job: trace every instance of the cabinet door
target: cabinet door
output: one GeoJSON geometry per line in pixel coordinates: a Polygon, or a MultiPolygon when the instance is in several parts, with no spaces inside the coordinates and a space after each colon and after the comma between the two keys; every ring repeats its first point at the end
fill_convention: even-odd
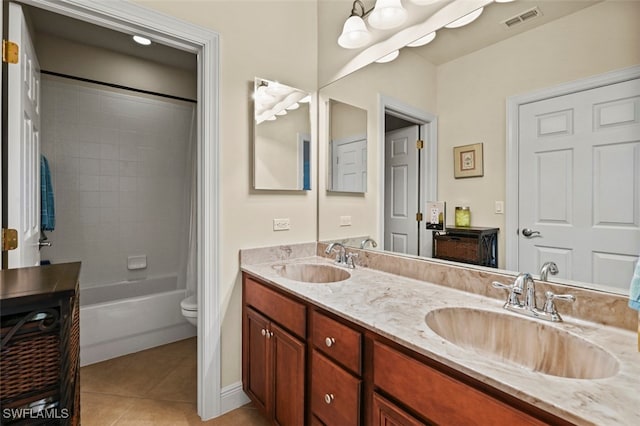
{"type": "Polygon", "coordinates": [[[425,423],[421,422],[376,393],[373,394],[373,426],[425,426],[425,423]]]}
{"type": "Polygon", "coordinates": [[[273,359],[273,388],[274,392],[273,399],[273,417],[276,424],[284,426],[296,426],[304,424],[304,406],[305,402],[304,391],[305,363],[305,344],[271,322],[269,337],[273,359]]]}
{"type": "Polygon", "coordinates": [[[244,338],[245,354],[244,353],[245,390],[252,398],[258,407],[266,414],[269,410],[271,393],[269,388],[270,362],[270,358],[267,335],[269,323],[267,319],[248,307],[245,312],[245,334],[244,338]]]}

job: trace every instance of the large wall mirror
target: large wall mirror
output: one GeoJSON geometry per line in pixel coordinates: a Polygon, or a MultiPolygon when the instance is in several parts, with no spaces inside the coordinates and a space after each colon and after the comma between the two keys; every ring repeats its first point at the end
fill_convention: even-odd
{"type": "Polygon", "coordinates": [[[254,189],[265,190],[311,190],[311,153],[310,94],[301,90],[277,82],[255,77],[254,86],[254,152],[253,167],[254,189]]]}
{"type": "MultiPolygon", "coordinates": [[[[335,240],[369,236],[378,241],[378,248],[389,250],[385,209],[389,207],[385,146],[395,116],[407,121],[406,127],[414,127],[425,146],[420,157],[422,172],[415,182],[420,189],[408,191],[417,195],[405,212],[410,216],[415,208],[423,212],[425,201],[438,200],[447,201],[446,226],[454,225],[454,206],[470,206],[471,226],[499,228],[498,246],[499,268],[537,273],[547,254],[558,260],[560,272],[548,280],[623,294],[627,291],[634,263],[640,253],[640,186],[637,179],[640,168],[640,94],[636,94],[640,61],[640,3],[633,1],[520,1],[488,4],[478,19],[465,27],[438,30],[434,41],[422,47],[404,47],[394,62],[372,63],[320,88],[319,123],[327,123],[328,112],[322,103],[334,98],[368,111],[367,193],[335,197],[323,190],[319,194],[319,240],[335,240]],[[580,148],[565,146],[561,132],[577,132],[577,116],[555,114],[566,107],[528,111],[531,116],[550,118],[537,122],[546,133],[543,150],[524,160],[518,156],[518,122],[521,111],[554,90],[574,87],[599,75],[602,81],[629,80],[621,93],[593,108],[603,131],[628,132],[612,149],[590,148],[586,166],[591,172],[580,181],[561,167],[580,159],[571,155],[580,148]],[[583,210],[585,221],[627,240],[620,245],[608,240],[608,247],[584,250],[585,237],[569,234],[562,247],[544,244],[554,235],[564,233],[573,218],[562,217],[565,211],[583,210]],[[483,143],[484,175],[462,179],[454,178],[454,147],[483,143]],[[514,245],[527,238],[537,249],[526,259],[511,259],[514,245]],[[573,201],[586,192],[601,201],[580,207],[573,201]],[[543,236],[525,237],[520,230],[539,226],[543,236]],[[535,180],[520,179],[514,171],[538,173],[535,180]],[[509,27],[504,23],[515,16],[532,16],[509,27]],[[518,215],[525,210],[537,212],[537,219],[526,219],[518,215]],[[526,209],[520,203],[538,196],[538,201],[526,209]],[[613,184],[622,180],[632,182],[621,191],[613,184]],[[350,226],[342,226],[339,217],[350,216],[350,226]],[[624,110],[622,119],[606,117],[624,110]],[[516,105],[508,123],[507,108],[516,105]],[[540,167],[543,173],[524,166],[540,167]]],[[[319,18],[338,22],[320,22],[320,41],[338,37],[343,18],[337,17],[336,4],[319,2],[319,18]],[[338,33],[325,35],[325,29],[338,33]]],[[[418,256],[431,257],[431,232],[414,218],[412,228],[418,240],[418,256]]],[[[320,146],[318,168],[321,176],[329,173],[327,147],[320,146]]],[[[320,124],[319,139],[324,145],[330,139],[320,124]]],[[[605,240],[607,234],[590,233],[588,239],[605,240]]],[[[329,46],[319,50],[330,54],[329,46]]],[[[574,171],[584,166],[573,164],[574,171]]],[[[583,103],[574,99],[579,109],[583,103]]]]}
{"type": "Polygon", "coordinates": [[[364,193],[367,189],[367,110],[346,103],[331,99],[328,106],[329,112],[329,163],[330,169],[328,173],[329,181],[329,191],[364,193]]]}

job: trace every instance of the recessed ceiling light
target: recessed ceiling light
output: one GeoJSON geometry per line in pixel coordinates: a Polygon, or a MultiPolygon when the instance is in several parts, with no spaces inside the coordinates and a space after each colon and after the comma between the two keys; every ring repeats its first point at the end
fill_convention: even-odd
{"type": "Polygon", "coordinates": [[[133,40],[137,43],[141,45],[147,46],[151,44],[151,40],[145,37],[137,35],[133,35],[133,40]]]}

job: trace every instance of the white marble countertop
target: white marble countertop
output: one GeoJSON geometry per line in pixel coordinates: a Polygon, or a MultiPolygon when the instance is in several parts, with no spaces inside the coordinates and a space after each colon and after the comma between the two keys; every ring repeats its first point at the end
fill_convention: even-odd
{"type": "Polygon", "coordinates": [[[629,331],[567,317],[560,323],[544,323],[581,337],[606,350],[615,357],[619,364],[618,374],[607,378],[589,380],[564,378],[544,374],[503,362],[455,345],[439,336],[426,325],[425,316],[429,311],[446,307],[462,307],[492,311],[507,315],[517,315],[504,310],[501,301],[426,282],[420,281],[365,268],[350,270],[351,278],[337,283],[305,283],[284,278],[278,274],[278,265],[293,263],[334,264],[330,260],[317,256],[311,256],[283,261],[241,265],[243,270],[320,307],[390,339],[402,345],[573,423],[603,425],[640,425],[640,355],[637,351],[637,335],[629,331]]]}

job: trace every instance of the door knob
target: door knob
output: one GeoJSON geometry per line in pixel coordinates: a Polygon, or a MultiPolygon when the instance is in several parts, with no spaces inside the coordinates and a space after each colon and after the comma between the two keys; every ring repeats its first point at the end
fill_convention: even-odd
{"type": "Polygon", "coordinates": [[[524,228],[523,230],[522,228],[522,235],[528,238],[533,236],[536,235],[541,235],[539,231],[536,231],[528,228],[524,228]]]}

